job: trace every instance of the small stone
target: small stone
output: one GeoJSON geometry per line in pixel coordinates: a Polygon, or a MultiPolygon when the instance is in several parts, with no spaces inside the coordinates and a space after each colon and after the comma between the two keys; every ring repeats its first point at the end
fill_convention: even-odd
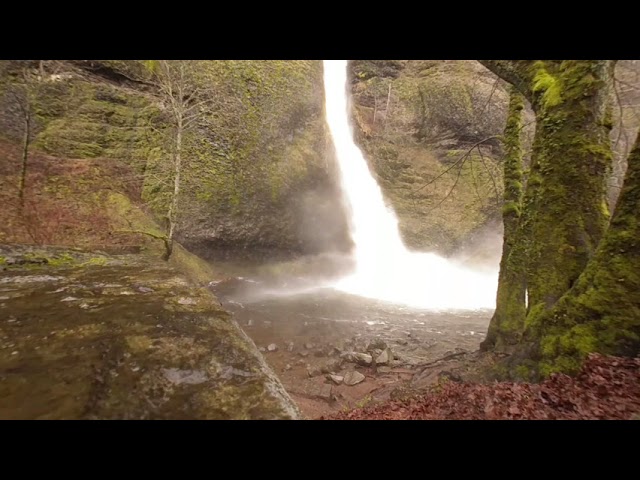
{"type": "Polygon", "coordinates": [[[332,398],[332,386],[328,384],[322,386],[322,388],[320,392],[320,397],[325,400],[329,402],[331,402],[332,398]]]}
{"type": "Polygon", "coordinates": [[[322,373],[334,373],[340,370],[341,367],[343,362],[342,359],[335,359],[324,364],[321,368],[322,373]]]}
{"type": "Polygon", "coordinates": [[[292,366],[290,364],[286,364],[284,368],[283,367],[283,371],[288,371],[292,369],[292,366]]]}
{"type": "Polygon", "coordinates": [[[354,352],[344,352],[340,357],[349,362],[356,363],[360,365],[367,366],[371,365],[373,359],[372,356],[364,353],[354,352]]]}
{"type": "Polygon", "coordinates": [[[307,372],[309,377],[313,377],[318,376],[322,374],[322,371],[317,367],[308,365],[307,368],[307,372]]]}
{"type": "Polygon", "coordinates": [[[307,357],[309,354],[310,353],[306,351],[303,351],[299,352],[299,354],[301,357],[307,357]]]}
{"type": "Polygon", "coordinates": [[[473,335],[471,336],[475,335],[475,332],[474,331],[470,331],[470,335],[473,335]]]}
{"type": "Polygon", "coordinates": [[[266,353],[266,349],[263,347],[259,347],[259,351],[264,353],[265,351],[266,353]]]}
{"type": "Polygon", "coordinates": [[[339,375],[338,375],[331,374],[326,377],[337,385],[339,385],[344,381],[344,377],[339,375]]]}
{"type": "Polygon", "coordinates": [[[306,362],[302,359],[298,359],[300,360],[297,360],[296,364],[298,365],[302,365],[306,362]]]}
{"type": "Polygon", "coordinates": [[[377,372],[380,373],[384,374],[389,373],[391,372],[391,368],[387,366],[382,366],[377,368],[377,372]]]}
{"type": "Polygon", "coordinates": [[[306,349],[310,350],[314,348],[314,344],[312,343],[305,343],[304,346],[306,349]]]}
{"type": "Polygon", "coordinates": [[[70,296],[69,297],[65,297],[65,298],[60,301],[62,302],[66,302],[78,300],[78,298],[70,296]]]}
{"type": "Polygon", "coordinates": [[[249,319],[247,323],[247,326],[253,326],[253,320],[251,319],[249,319]]]}
{"type": "Polygon", "coordinates": [[[10,354],[12,355],[16,355],[20,352],[17,351],[14,351],[10,354]]]}
{"type": "Polygon", "coordinates": [[[365,376],[359,372],[357,371],[351,371],[346,373],[343,380],[344,380],[344,384],[349,386],[353,386],[365,380],[365,376]]]}
{"type": "Polygon", "coordinates": [[[395,341],[397,342],[396,343],[400,344],[398,345],[402,345],[404,346],[408,345],[408,341],[407,341],[403,339],[399,339],[395,341]]]}
{"type": "Polygon", "coordinates": [[[387,346],[386,342],[384,341],[380,338],[376,338],[372,340],[371,340],[367,346],[367,351],[376,350],[383,350],[388,347],[387,346]]]}
{"type": "Polygon", "coordinates": [[[182,297],[178,300],[178,304],[183,305],[194,305],[197,303],[194,299],[186,297],[182,297]]]}
{"type": "Polygon", "coordinates": [[[288,352],[292,352],[294,348],[294,342],[288,342],[287,345],[287,350],[288,352]]]}
{"type": "Polygon", "coordinates": [[[386,365],[393,359],[393,355],[390,349],[386,348],[376,359],[376,364],[379,365],[386,365]]]}
{"type": "Polygon", "coordinates": [[[148,287],[141,286],[137,288],[139,292],[144,293],[151,293],[155,291],[153,289],[148,287]]]}
{"type": "Polygon", "coordinates": [[[276,344],[274,343],[268,345],[267,349],[269,352],[273,352],[277,351],[278,348],[276,344]]]}

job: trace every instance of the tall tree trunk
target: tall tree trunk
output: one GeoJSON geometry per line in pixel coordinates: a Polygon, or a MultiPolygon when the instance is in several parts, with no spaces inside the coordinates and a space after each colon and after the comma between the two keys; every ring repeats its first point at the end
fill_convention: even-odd
{"type": "Polygon", "coordinates": [[[559,65],[539,66],[533,80],[533,89],[536,94],[536,130],[533,154],[535,158],[529,179],[530,184],[538,184],[532,203],[530,230],[532,242],[527,261],[527,286],[530,316],[550,308],[573,285],[593,254],[607,227],[609,217],[606,201],[606,176],[612,162],[612,154],[608,135],[611,128],[605,124],[612,63],[604,61],[566,61],[559,65]]]}
{"type": "Polygon", "coordinates": [[[504,237],[497,296],[496,307],[486,339],[481,345],[481,349],[486,350],[496,347],[501,350],[505,345],[516,344],[523,329],[525,314],[525,284],[524,271],[519,260],[522,255],[522,240],[518,234],[519,221],[522,209],[523,191],[523,156],[520,138],[522,127],[522,113],[524,106],[524,97],[513,88],[511,88],[508,116],[503,138],[503,143],[505,152],[503,162],[503,174],[505,187],[502,212],[504,229],[504,237]]]}
{"type": "Polygon", "coordinates": [[[174,187],[168,215],[169,227],[169,231],[167,236],[168,240],[165,244],[166,248],[165,260],[169,259],[172,253],[173,247],[173,238],[176,224],[177,216],[178,200],[180,191],[181,171],[181,155],[183,128],[183,120],[180,115],[177,120],[176,139],[174,159],[174,187]]]}
{"type": "Polygon", "coordinates": [[[20,212],[24,211],[26,181],[28,162],[29,147],[31,130],[31,116],[27,105],[25,112],[24,123],[25,121],[24,130],[21,171],[19,185],[19,190],[18,194],[19,198],[19,204],[20,212]]]}
{"type": "Polygon", "coordinates": [[[531,103],[536,116],[536,129],[532,159],[518,232],[518,254],[510,253],[512,270],[525,270],[525,297],[504,287],[505,277],[499,289],[509,292],[498,297],[497,307],[498,317],[508,310],[516,311],[509,323],[509,332],[503,335],[493,324],[486,347],[497,345],[516,345],[528,323],[553,306],[557,301],[576,281],[594,252],[606,228],[608,219],[605,178],[612,160],[608,136],[610,128],[605,115],[613,61],[481,61],[484,65],[515,86],[531,103]],[[521,319],[526,297],[528,298],[526,320],[521,319]]]}
{"type": "Polygon", "coordinates": [[[594,256],[573,286],[556,304],[553,309],[535,318],[528,326],[524,340],[533,346],[536,353],[537,367],[543,376],[558,371],[576,371],[585,355],[595,351],[607,354],[634,356],[640,353],[640,133],[628,160],[628,168],[619,200],[609,227],[594,256]]]}

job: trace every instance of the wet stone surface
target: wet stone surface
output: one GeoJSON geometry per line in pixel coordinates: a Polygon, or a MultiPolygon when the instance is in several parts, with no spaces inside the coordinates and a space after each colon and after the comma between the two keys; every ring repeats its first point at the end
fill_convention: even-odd
{"type": "MultiPolygon", "coordinates": [[[[300,413],[254,344],[238,326],[208,289],[194,286],[179,273],[162,262],[138,255],[100,256],[100,261],[67,262],[57,267],[45,262],[14,262],[0,271],[0,419],[265,419],[296,418],[300,413]]],[[[12,251],[12,258],[21,258],[12,251]]]]}

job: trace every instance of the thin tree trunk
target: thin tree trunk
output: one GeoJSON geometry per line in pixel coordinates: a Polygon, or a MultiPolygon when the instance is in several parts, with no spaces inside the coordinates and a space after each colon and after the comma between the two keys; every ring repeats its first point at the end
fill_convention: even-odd
{"type": "Polygon", "coordinates": [[[173,193],[168,216],[169,224],[169,231],[167,237],[168,238],[166,257],[165,259],[168,260],[172,254],[173,244],[173,238],[175,230],[178,204],[178,199],[180,191],[181,171],[181,154],[183,127],[182,117],[179,117],[177,123],[176,140],[174,160],[174,186],[173,193]]]}
{"type": "Polygon", "coordinates": [[[30,113],[27,105],[25,113],[25,122],[23,142],[22,161],[19,185],[19,193],[18,191],[20,211],[23,212],[25,201],[25,192],[28,163],[28,159],[31,128],[31,122],[30,113]]]}
{"type": "Polygon", "coordinates": [[[390,104],[391,88],[391,83],[389,84],[387,101],[385,110],[384,127],[386,132],[387,122],[389,118],[389,108],[390,104]]]}
{"type": "Polygon", "coordinates": [[[480,349],[485,350],[496,347],[501,350],[504,345],[517,343],[523,329],[525,314],[525,285],[524,270],[521,265],[522,248],[520,235],[517,236],[522,207],[523,193],[523,157],[520,137],[522,126],[522,112],[524,108],[524,97],[513,88],[511,88],[508,116],[503,141],[505,152],[503,163],[504,186],[505,185],[502,211],[504,228],[504,237],[495,312],[491,320],[487,336],[480,349]]]}

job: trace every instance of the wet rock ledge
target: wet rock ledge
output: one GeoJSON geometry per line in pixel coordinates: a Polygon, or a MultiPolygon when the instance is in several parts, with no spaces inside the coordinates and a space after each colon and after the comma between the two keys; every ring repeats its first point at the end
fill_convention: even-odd
{"type": "Polygon", "coordinates": [[[114,254],[46,249],[28,251],[0,246],[0,419],[292,419],[300,417],[297,408],[252,342],[208,290],[189,281],[182,273],[163,262],[141,254],[114,254]]]}

